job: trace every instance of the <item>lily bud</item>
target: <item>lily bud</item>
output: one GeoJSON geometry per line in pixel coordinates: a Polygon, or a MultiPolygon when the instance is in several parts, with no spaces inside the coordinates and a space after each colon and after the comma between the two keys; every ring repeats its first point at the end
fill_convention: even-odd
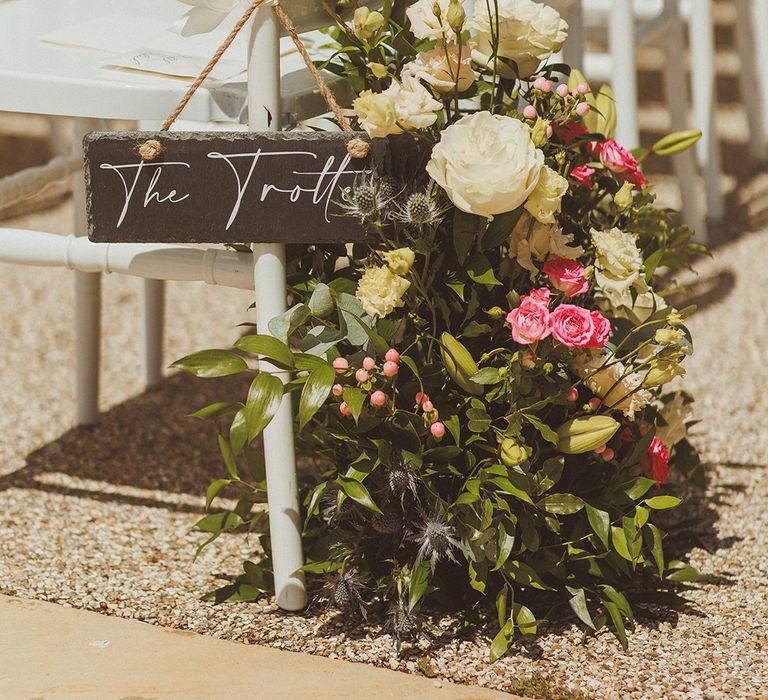
{"type": "Polygon", "coordinates": [[[441,17],[441,9],[439,3],[435,1],[432,5],[432,9],[434,16],[438,19],[442,18],[441,17]]]}
{"type": "Polygon", "coordinates": [[[658,155],[666,156],[680,153],[691,147],[701,138],[702,134],[701,130],[686,130],[672,133],[664,137],[655,143],[652,147],[652,152],[658,155]]]}
{"type": "Polygon", "coordinates": [[[626,181],[614,196],[614,203],[619,211],[623,211],[629,208],[633,202],[633,198],[632,194],[634,187],[633,183],[626,181]]]}
{"type": "Polygon", "coordinates": [[[558,441],[557,450],[566,454],[579,454],[591,451],[608,442],[618,430],[620,426],[618,422],[608,416],[591,416],[574,419],[565,423],[557,431],[558,441]]]}
{"type": "Polygon", "coordinates": [[[506,466],[513,467],[528,459],[529,455],[528,449],[524,446],[520,444],[513,438],[504,438],[501,443],[500,448],[500,456],[502,463],[506,466]]]}
{"type": "Polygon", "coordinates": [[[440,353],[447,372],[452,379],[463,389],[468,393],[475,395],[483,393],[483,389],[481,385],[471,381],[471,377],[475,375],[479,370],[478,366],[465,346],[445,331],[440,337],[440,353]]]}
{"type": "Polygon", "coordinates": [[[458,0],[451,0],[447,13],[447,20],[448,24],[457,35],[457,36],[461,34],[464,24],[466,16],[462,3],[458,0]]]}
{"type": "Polygon", "coordinates": [[[548,141],[547,130],[551,122],[548,120],[539,117],[531,130],[531,139],[536,147],[541,147],[548,141]]]}
{"type": "Polygon", "coordinates": [[[660,328],[655,333],[654,338],[655,342],[663,345],[667,345],[675,343],[685,335],[683,331],[679,329],[660,328]]]}

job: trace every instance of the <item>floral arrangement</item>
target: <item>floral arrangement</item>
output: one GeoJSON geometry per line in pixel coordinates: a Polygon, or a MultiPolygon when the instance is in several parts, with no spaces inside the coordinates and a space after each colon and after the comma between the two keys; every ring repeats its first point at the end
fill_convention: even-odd
{"type": "MultiPolygon", "coordinates": [[[[672,133],[647,150],[628,151],[614,140],[615,114],[609,88],[594,92],[577,70],[547,61],[566,41],[567,24],[553,8],[528,0],[478,0],[470,18],[457,0],[387,0],[381,12],[358,6],[352,25],[340,20],[330,34],[337,51],[322,67],[347,77],[355,91],[354,118],[372,138],[391,138],[412,153],[413,167],[400,178],[364,176],[345,192],[344,208],[370,231],[370,242],[353,246],[321,246],[290,250],[291,309],[269,325],[273,336],[245,335],[232,351],[204,351],[180,360],[176,366],[204,377],[244,372],[254,377],[246,399],[213,404],[194,415],[216,421],[227,474],[208,489],[207,506],[222,492],[240,497],[232,511],[210,513],[198,524],[213,540],[222,532],[252,530],[263,515],[264,474],[253,442],[270,420],[284,390],[296,398],[298,447],[313,465],[302,472],[308,574],[325,582],[316,587],[319,598],[353,616],[384,608],[397,641],[417,634],[423,608],[452,609],[498,619],[490,657],[503,655],[516,634],[533,635],[544,620],[573,615],[587,633],[610,627],[624,646],[633,617],[632,594],[700,578],[692,566],[667,558],[657,514],[682,502],[672,491],[681,477],[700,485],[703,469],[685,431],[692,420],[690,395],[664,390],[693,348],[685,320],[694,309],[675,309],[664,299],[677,290],[671,275],[701,251],[688,228],[672,225],[672,212],[657,207],[640,167],[645,156],[674,154],[695,143],[699,132],[672,133]],[[287,385],[243,360],[255,353],[296,374],[287,385]]],[[[269,560],[246,563],[245,573],[212,598],[250,600],[265,592],[269,560]]]]}

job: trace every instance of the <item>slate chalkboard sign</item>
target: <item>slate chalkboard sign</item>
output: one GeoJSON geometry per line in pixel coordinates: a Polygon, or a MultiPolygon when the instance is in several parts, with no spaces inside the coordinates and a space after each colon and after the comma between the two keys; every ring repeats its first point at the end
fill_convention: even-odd
{"type": "Polygon", "coordinates": [[[347,141],[366,134],[334,132],[176,132],[170,133],[126,132],[94,132],[84,138],[90,240],[98,242],[165,242],[222,243],[269,242],[301,243],[350,242],[364,239],[366,234],[355,217],[345,216],[340,204],[343,189],[371,172],[381,173],[387,168],[388,146],[384,139],[373,140],[368,157],[354,160],[347,152],[347,141]],[[155,161],[143,162],[137,152],[137,147],[151,137],[164,146],[164,151],[155,161]]]}

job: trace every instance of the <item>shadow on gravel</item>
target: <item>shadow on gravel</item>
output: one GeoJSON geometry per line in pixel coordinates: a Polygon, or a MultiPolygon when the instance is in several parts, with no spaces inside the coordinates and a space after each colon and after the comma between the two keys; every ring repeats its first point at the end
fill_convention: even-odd
{"type": "Polygon", "coordinates": [[[188,414],[222,398],[246,395],[248,384],[240,377],[202,380],[183,374],[176,374],[165,380],[159,388],[146,392],[115,407],[103,414],[98,425],[72,429],[54,441],[28,455],[26,467],[0,479],[0,491],[9,488],[26,488],[131,505],[141,505],[185,512],[203,512],[203,497],[210,482],[222,474],[223,466],[216,444],[214,427],[211,423],[188,418],[188,414]],[[189,494],[200,498],[200,507],[169,503],[157,499],[118,493],[121,486],[179,494],[189,494]],[[44,482],[48,474],[63,474],[70,477],[104,483],[116,487],[118,491],[72,487],[44,482]]]}

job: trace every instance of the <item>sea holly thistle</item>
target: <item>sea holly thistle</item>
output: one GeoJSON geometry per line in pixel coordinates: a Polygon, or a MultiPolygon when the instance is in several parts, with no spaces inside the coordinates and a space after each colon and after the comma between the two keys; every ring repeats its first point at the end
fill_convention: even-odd
{"type": "MultiPolygon", "coordinates": [[[[207,492],[208,515],[198,524],[210,537],[256,528],[265,481],[255,445],[285,392],[297,406],[297,447],[309,462],[301,471],[307,575],[327,578],[326,600],[346,612],[390,610],[388,627],[399,645],[418,636],[424,608],[450,605],[487,621],[491,660],[503,655],[518,636],[534,635],[546,619],[571,619],[589,634],[608,627],[625,647],[633,621],[632,596],[697,581],[701,576],[685,563],[669,559],[656,514],[681,503],[673,493],[681,477],[702,484],[702,467],[686,430],[692,423],[691,396],[665,390],[694,348],[685,322],[694,309],[671,307],[674,273],[704,251],[666,208],[658,208],[641,168],[644,161],[692,146],[699,132],[672,133],[646,151],[630,153],[614,140],[615,112],[609,89],[591,87],[576,70],[547,62],[565,40],[566,26],[555,10],[531,1],[475,3],[475,15],[465,18],[452,0],[391,1],[379,12],[362,8],[328,33],[335,54],[322,67],[347,78],[358,96],[353,104],[356,125],[408,152],[411,171],[359,178],[343,195],[343,207],[370,231],[370,240],[353,246],[310,246],[288,250],[292,308],[269,326],[275,337],[246,335],[230,350],[203,351],[177,361],[176,367],[202,377],[246,374],[250,388],[193,414],[216,423],[225,471],[207,492]],[[286,385],[256,366],[257,354],[292,377],[286,385]],[[234,510],[212,511],[221,494],[238,498],[234,510]],[[527,21],[513,15],[524,5],[527,21]]],[[[249,596],[266,589],[252,568],[249,596]]]]}

